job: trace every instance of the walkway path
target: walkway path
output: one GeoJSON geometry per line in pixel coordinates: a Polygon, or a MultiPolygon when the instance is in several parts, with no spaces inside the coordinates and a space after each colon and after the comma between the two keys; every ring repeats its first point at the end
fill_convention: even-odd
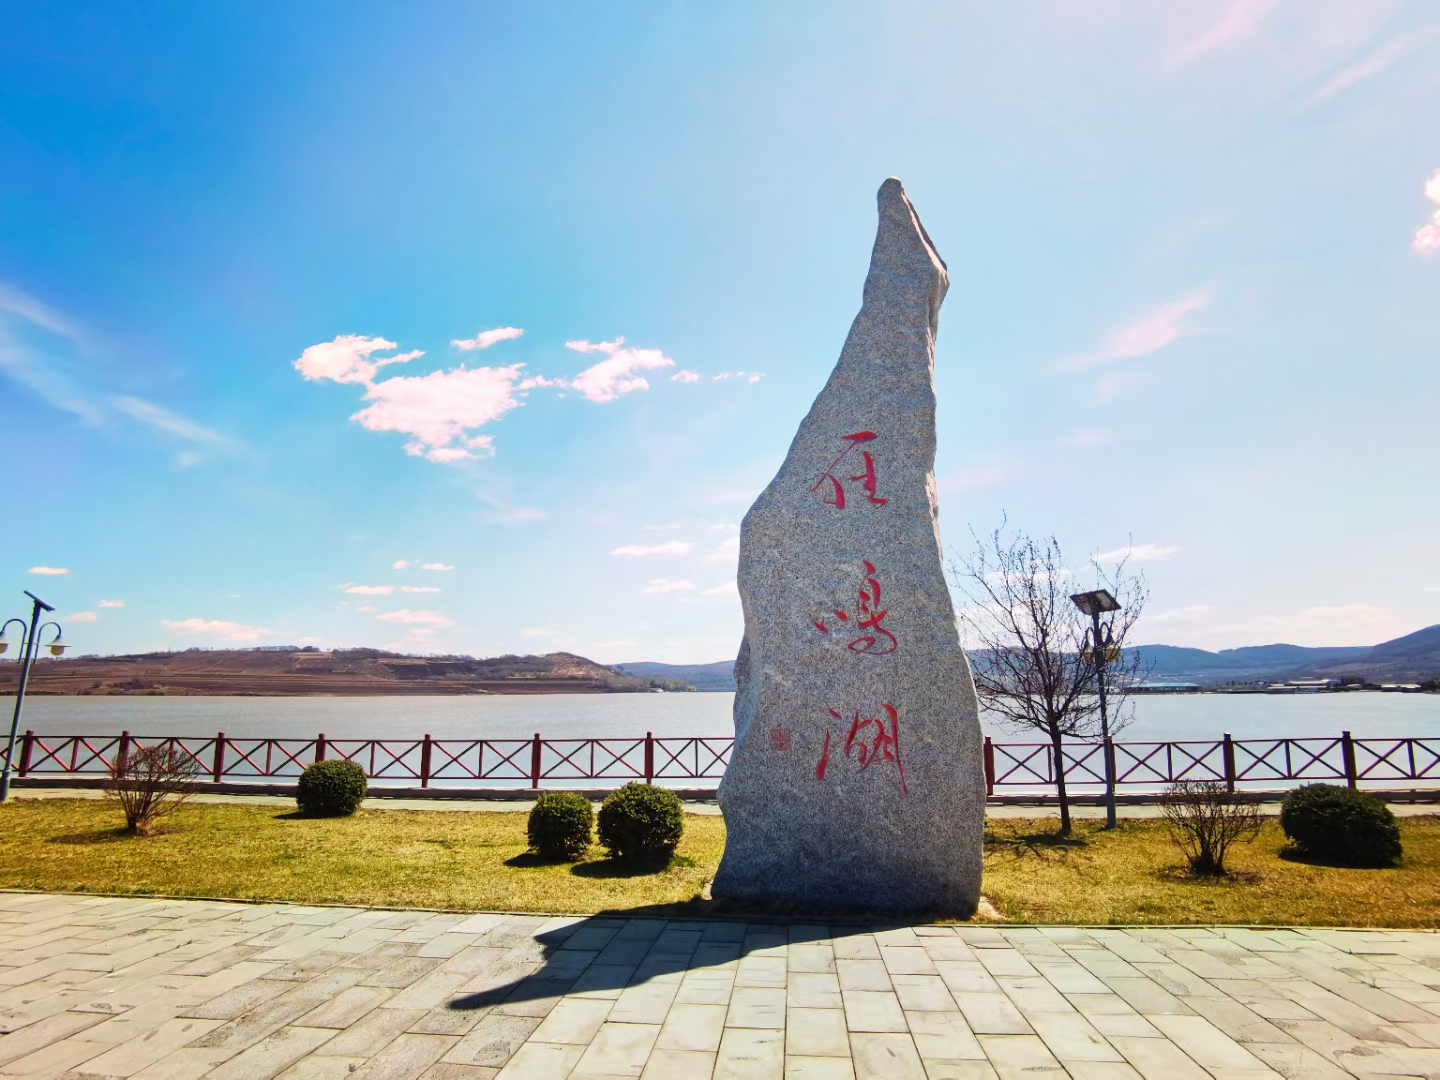
{"type": "Polygon", "coordinates": [[[0,1073],[21,1076],[325,1080],[420,1077],[429,1080],[633,1077],[939,1080],[1045,1080],[1251,1080],[1279,1076],[1335,1080],[1414,1076],[1440,1078],[1440,934],[1393,931],[1021,928],[918,926],[886,929],[650,919],[479,915],[0,893],[0,1073]]]}

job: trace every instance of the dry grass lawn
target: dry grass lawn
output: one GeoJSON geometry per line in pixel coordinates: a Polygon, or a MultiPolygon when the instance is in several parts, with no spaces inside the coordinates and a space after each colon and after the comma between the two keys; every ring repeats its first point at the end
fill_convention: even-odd
{"type": "MultiPolygon", "coordinates": [[[[166,821],[162,835],[144,839],[122,835],[118,810],[98,800],[17,800],[0,807],[0,887],[500,911],[705,913],[711,906],[699,898],[723,851],[725,825],[718,816],[686,815],[686,834],[669,869],[641,873],[613,865],[598,848],[581,864],[544,864],[525,854],[525,814],[456,811],[364,810],[352,818],[306,819],[274,806],[196,803],[166,821]]],[[[1367,870],[1311,865],[1281,857],[1285,839],[1271,819],[1257,841],[1231,850],[1232,878],[1214,883],[1190,880],[1159,822],[1130,821],[1108,834],[1091,821],[1078,822],[1075,838],[1062,844],[1049,835],[1055,821],[999,820],[988,824],[984,891],[1006,921],[1024,923],[1194,923],[1440,926],[1440,817],[1401,819],[1406,859],[1397,869],[1367,870]]]]}

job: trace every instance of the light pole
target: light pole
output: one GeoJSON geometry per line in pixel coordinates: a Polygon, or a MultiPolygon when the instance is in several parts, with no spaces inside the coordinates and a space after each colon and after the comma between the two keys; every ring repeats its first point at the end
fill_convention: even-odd
{"type": "Polygon", "coordinates": [[[1092,624],[1089,634],[1089,659],[1096,669],[1102,736],[1106,791],[1106,829],[1117,827],[1114,756],[1108,721],[1105,669],[1113,651],[1118,658],[1118,649],[1114,646],[1109,627],[1102,640],[1100,614],[1122,610],[1121,606],[1108,590],[1101,589],[1090,592],[1075,594],[1069,597],[1081,612],[1090,616],[1092,624]]]}
{"type": "Polygon", "coordinates": [[[55,635],[48,647],[52,656],[60,656],[68,646],[62,640],[62,630],[58,623],[52,622],[41,625],[39,621],[42,612],[52,612],[54,608],[26,590],[25,594],[34,603],[28,626],[23,618],[12,618],[0,626],[0,655],[8,649],[5,632],[13,622],[21,627],[20,657],[21,668],[3,772],[0,772],[0,802],[8,801],[17,734],[20,722],[29,674],[38,650],[39,637],[49,628],[54,627],[55,635]]]}

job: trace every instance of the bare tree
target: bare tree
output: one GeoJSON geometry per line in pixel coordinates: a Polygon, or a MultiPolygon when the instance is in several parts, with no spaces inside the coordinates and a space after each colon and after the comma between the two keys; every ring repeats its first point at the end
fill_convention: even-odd
{"type": "Polygon", "coordinates": [[[180,808],[194,792],[194,783],[201,771],[196,759],[171,739],[150,746],[130,748],[127,753],[117,755],[110,765],[110,774],[105,783],[106,796],[118,802],[125,816],[127,831],[143,836],[150,834],[156,821],[180,808]]]}
{"type": "Polygon", "coordinates": [[[1172,840],[1186,857],[1191,873],[1200,876],[1225,876],[1224,858],[1232,844],[1254,840],[1262,826],[1258,804],[1238,799],[1229,793],[1225,784],[1217,781],[1181,781],[1171,785],[1161,800],[1162,811],[1172,840]]]}
{"type": "Polygon", "coordinates": [[[1125,707],[1128,688],[1140,676],[1140,654],[1124,649],[1126,638],[1143,608],[1148,592],[1142,575],[1128,572],[1124,559],[1107,569],[1092,559],[1088,568],[1098,587],[1108,589],[1121,604],[1121,610],[1110,615],[1098,650],[1090,642],[1091,621],[1072,602],[1070,594],[1087,587],[1065,560],[1058,541],[1052,536],[1038,541],[1018,531],[1006,534],[1003,526],[986,539],[975,536],[972,551],[950,564],[951,581],[968,601],[958,614],[982,707],[1009,727],[1041,731],[1051,744],[1063,836],[1072,829],[1064,768],[1063,739],[1094,739],[1100,736],[1102,664],[1112,734],[1127,723],[1125,707]]]}

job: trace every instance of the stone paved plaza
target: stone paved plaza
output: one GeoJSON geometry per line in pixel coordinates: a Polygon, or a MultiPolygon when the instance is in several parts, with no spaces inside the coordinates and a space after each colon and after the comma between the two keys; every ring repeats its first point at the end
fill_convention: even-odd
{"type": "Polygon", "coordinates": [[[1067,1074],[1079,1080],[1257,1080],[1267,1077],[1440,1077],[1440,936],[1427,932],[1215,929],[1115,929],[918,926],[893,928],[619,918],[483,915],[0,893],[0,1074],[37,1077],[240,1078],[590,1078],[941,1078],[1032,1080],[1067,1074]]]}

